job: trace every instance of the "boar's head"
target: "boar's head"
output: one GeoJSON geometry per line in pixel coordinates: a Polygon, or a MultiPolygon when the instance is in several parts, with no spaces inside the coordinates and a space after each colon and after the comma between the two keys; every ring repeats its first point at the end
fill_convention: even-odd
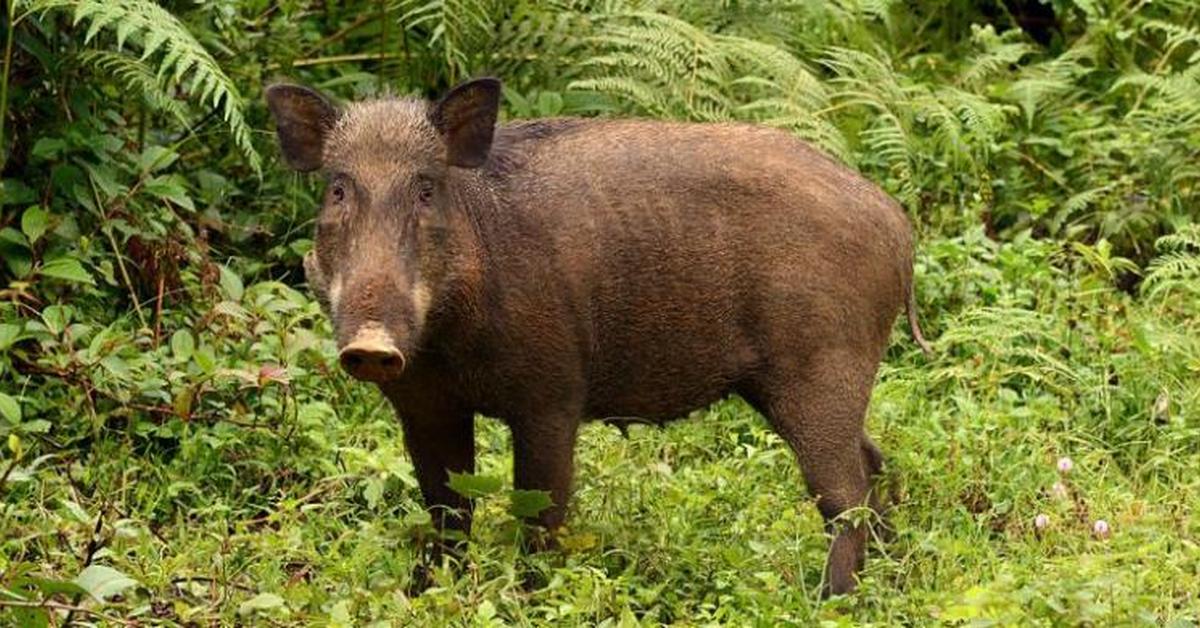
{"type": "Polygon", "coordinates": [[[304,259],[309,283],[332,320],[343,366],[357,379],[383,383],[399,377],[420,344],[430,312],[437,309],[446,292],[454,245],[455,205],[464,194],[453,185],[454,169],[474,169],[486,163],[491,146],[500,96],[499,80],[484,78],[461,84],[436,102],[413,99],[378,99],[337,107],[314,89],[281,83],[267,88],[266,100],[275,120],[283,157],[291,167],[302,172],[321,171],[326,177],[324,200],[317,222],[314,250],[304,259]]]}

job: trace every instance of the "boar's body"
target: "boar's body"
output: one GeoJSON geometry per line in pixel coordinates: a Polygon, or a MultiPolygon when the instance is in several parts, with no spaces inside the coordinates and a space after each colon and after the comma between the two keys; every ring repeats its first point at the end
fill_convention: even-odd
{"type": "MultiPolygon", "coordinates": [[[[866,504],[879,510],[869,479],[881,469],[881,454],[863,431],[867,401],[895,316],[911,299],[911,235],[902,210],[874,185],[786,133],[754,126],[567,119],[538,120],[494,127],[500,84],[485,78],[458,87],[436,105],[412,100],[367,101],[339,111],[317,93],[296,86],[274,86],[267,91],[286,159],[297,170],[323,169],[330,177],[313,252],[304,260],[311,284],[332,317],[344,366],[356,377],[377,383],[397,410],[424,497],[440,527],[469,529],[471,503],[447,487],[448,473],[474,470],[473,422],[476,412],[503,419],[513,432],[515,486],[549,491],[554,504],[535,519],[552,530],[563,522],[572,476],[573,452],[578,425],[587,418],[666,422],[735,392],[754,405],[795,452],[818,507],[832,526],[843,511],[866,504]]],[[[829,591],[849,591],[863,559],[866,527],[839,523],[827,563],[829,591]]],[[[922,343],[910,306],[909,325],[922,343]]]]}
{"type": "MultiPolygon", "coordinates": [[[[499,128],[491,159],[480,170],[452,170],[449,186],[460,191],[458,207],[469,216],[478,255],[469,306],[430,312],[420,353],[435,356],[448,393],[485,414],[509,420],[554,409],[588,418],[631,417],[660,421],[679,417],[735,391],[760,405],[772,375],[834,369],[830,376],[854,382],[859,395],[866,396],[894,319],[904,304],[912,272],[909,224],[898,206],[869,182],[783,132],[751,126],[559,119],[519,123],[499,128]]],[[[425,396],[432,391],[424,385],[411,393],[425,396]]],[[[422,367],[419,354],[410,367],[422,367]]]]}

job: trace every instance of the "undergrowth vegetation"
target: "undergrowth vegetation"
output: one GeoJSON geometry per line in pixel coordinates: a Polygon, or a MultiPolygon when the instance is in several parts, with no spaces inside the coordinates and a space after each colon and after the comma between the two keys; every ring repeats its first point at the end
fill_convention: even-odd
{"type": "Polygon", "coordinates": [[[1200,6],[1191,0],[901,1],[895,0],[345,0],[9,0],[3,4],[0,106],[0,625],[419,625],[896,624],[1195,625],[1200,619],[1200,206],[1200,6]],[[397,425],[381,396],[338,372],[329,326],[301,282],[321,182],[282,169],[261,96],[265,83],[287,77],[350,99],[385,94],[433,95],[464,78],[489,73],[504,78],[506,117],[597,115],[752,121],[787,128],[865,173],[904,203],[918,236],[917,287],[920,314],[937,351],[924,358],[899,331],[879,378],[867,425],[885,452],[896,539],[873,545],[859,594],[825,601],[818,595],[827,539],[790,453],[745,403],[727,400],[665,429],[586,427],[579,443],[576,499],[561,551],[522,557],[517,550],[506,429],[495,421],[479,420],[480,471],[462,482],[482,497],[464,570],[436,569],[432,590],[410,595],[410,575],[430,529],[397,425]]]}

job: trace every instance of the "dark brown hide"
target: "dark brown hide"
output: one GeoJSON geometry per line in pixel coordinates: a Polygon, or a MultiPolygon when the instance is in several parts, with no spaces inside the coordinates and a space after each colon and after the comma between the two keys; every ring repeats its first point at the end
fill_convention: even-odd
{"type": "Polygon", "coordinates": [[[909,223],[898,205],[866,179],[783,131],[740,124],[690,124],[633,120],[546,119],[493,127],[497,91],[463,87],[436,105],[408,99],[350,104],[321,143],[330,187],[318,226],[316,252],[306,261],[311,283],[332,316],[340,346],[357,358],[395,351],[405,356],[398,368],[379,366],[358,376],[377,382],[399,414],[425,499],[443,525],[467,530],[471,505],[446,487],[447,473],[473,470],[473,417],[478,413],[502,419],[513,430],[515,487],[549,491],[555,504],[537,519],[550,530],[562,524],[571,486],[574,442],[581,420],[611,417],[663,422],[737,392],[764,415],[797,456],[810,490],[835,534],[828,565],[829,591],[848,592],[863,561],[866,529],[832,521],[849,508],[879,503],[868,495],[882,459],[864,432],[864,419],[873,381],[896,316],[911,298],[912,248],[909,223]]]}

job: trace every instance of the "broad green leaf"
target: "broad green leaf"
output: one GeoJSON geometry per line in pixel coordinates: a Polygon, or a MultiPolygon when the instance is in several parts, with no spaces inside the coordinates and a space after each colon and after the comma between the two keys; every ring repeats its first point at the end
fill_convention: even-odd
{"type": "Polygon", "coordinates": [[[28,239],[30,243],[34,243],[41,238],[48,228],[49,224],[49,215],[41,206],[33,205],[26,209],[22,216],[21,225],[21,230],[28,239]]]}
{"type": "Polygon", "coordinates": [[[410,512],[403,517],[402,523],[408,527],[427,528],[432,525],[432,516],[427,510],[421,509],[410,512]]]}
{"type": "Polygon", "coordinates": [[[101,360],[101,365],[107,370],[115,376],[125,379],[130,378],[131,372],[127,363],[121,358],[115,355],[110,355],[101,360]]]}
{"type": "Polygon", "coordinates": [[[340,600],[331,609],[329,613],[330,621],[330,625],[337,628],[349,628],[355,625],[350,610],[350,604],[349,600],[340,600]]]}
{"type": "Polygon", "coordinates": [[[558,540],[561,548],[568,551],[584,551],[589,550],[597,546],[599,542],[595,534],[587,532],[582,532],[560,536],[558,540]]]}
{"type": "Polygon", "coordinates": [[[510,513],[515,517],[534,517],[554,504],[548,492],[540,490],[517,490],[511,491],[511,498],[510,513]]]}
{"type": "Polygon", "coordinates": [[[185,329],[180,329],[173,334],[170,341],[172,351],[176,358],[185,362],[191,358],[195,348],[195,342],[191,333],[185,329]]]}
{"type": "Polygon", "coordinates": [[[244,285],[240,277],[234,271],[223,265],[218,265],[220,276],[219,281],[222,289],[225,294],[231,301],[240,302],[244,293],[244,285]]]}
{"type": "Polygon", "coordinates": [[[48,329],[53,333],[58,334],[66,330],[72,319],[74,314],[73,310],[70,306],[57,304],[46,307],[42,312],[42,320],[48,329]]]}
{"type": "Polygon", "coordinates": [[[561,113],[563,108],[563,98],[558,92],[543,92],[539,94],[537,106],[538,108],[537,115],[542,116],[555,116],[561,113]]]}
{"type": "Polygon", "coordinates": [[[20,422],[22,417],[21,407],[18,401],[11,396],[5,393],[0,393],[0,415],[12,424],[16,424],[20,422]]]}
{"type": "Polygon", "coordinates": [[[25,433],[48,433],[51,427],[50,422],[43,419],[36,419],[38,420],[26,421],[20,425],[20,430],[25,433]]]}
{"type": "Polygon", "coordinates": [[[496,610],[494,606],[490,601],[485,599],[478,606],[476,610],[476,617],[477,621],[484,622],[485,624],[494,618],[496,614],[496,610]]]}
{"type": "Polygon", "coordinates": [[[502,488],[502,481],[500,477],[462,473],[450,472],[447,486],[462,496],[469,498],[478,498],[497,493],[502,488]]]}
{"type": "Polygon", "coordinates": [[[112,167],[102,164],[83,164],[92,181],[100,192],[103,199],[110,199],[123,194],[128,191],[128,186],[118,182],[120,176],[112,167]]]}
{"type": "Polygon", "coordinates": [[[24,234],[11,227],[0,229],[0,257],[13,275],[18,278],[25,278],[33,268],[33,260],[28,241],[24,234]]]}
{"type": "Polygon", "coordinates": [[[74,580],[76,584],[98,601],[103,602],[129,588],[138,585],[137,581],[116,569],[102,565],[91,565],[84,569],[74,580]]]}
{"type": "Polygon", "coordinates": [[[264,592],[257,595],[239,605],[238,613],[242,615],[246,615],[261,611],[267,611],[279,608],[284,607],[285,603],[284,599],[278,595],[271,593],[264,592]]]}
{"type": "Polygon", "coordinates": [[[94,518],[79,504],[73,500],[65,499],[61,502],[68,512],[78,521],[86,525],[90,525],[94,523],[94,518]]]}
{"type": "Polygon", "coordinates": [[[512,89],[509,85],[505,85],[503,89],[503,96],[508,100],[510,107],[510,111],[521,117],[533,117],[534,113],[530,104],[529,100],[519,93],[512,89]]]}
{"type": "Polygon", "coordinates": [[[37,196],[34,190],[21,181],[16,179],[4,179],[0,181],[0,206],[24,204],[36,200],[37,196]]]}
{"type": "Polygon", "coordinates": [[[49,621],[49,612],[46,608],[38,607],[16,607],[9,610],[10,615],[14,622],[15,628],[47,628],[50,626],[49,621]]]}
{"type": "Polygon", "coordinates": [[[95,285],[95,283],[90,274],[85,270],[80,262],[73,258],[64,257],[49,261],[41,269],[40,273],[46,276],[64,280],[95,285]]]}
{"type": "Polygon", "coordinates": [[[60,138],[44,137],[37,140],[31,150],[31,155],[40,159],[50,159],[58,156],[67,146],[67,142],[60,138]]]}
{"type": "Polygon", "coordinates": [[[18,580],[21,584],[33,586],[42,593],[48,595],[64,594],[71,595],[88,593],[87,591],[74,582],[33,576],[27,576],[18,580]]]}
{"type": "Polygon", "coordinates": [[[151,145],[146,148],[139,157],[138,162],[139,169],[145,172],[156,172],[169,166],[177,160],[179,155],[173,151],[165,147],[158,145],[151,145]]]}
{"type": "Polygon", "coordinates": [[[382,499],[384,491],[384,483],[382,479],[377,477],[371,477],[365,481],[365,485],[363,489],[363,496],[366,501],[369,508],[375,509],[382,499]]]}
{"type": "Polygon", "coordinates": [[[219,314],[240,320],[244,320],[250,317],[246,309],[237,303],[226,300],[218,303],[213,307],[213,311],[219,314]]]}
{"type": "Polygon", "coordinates": [[[0,326],[0,352],[10,347],[18,340],[21,330],[19,325],[7,323],[2,323],[0,326]]]}
{"type": "Polygon", "coordinates": [[[194,396],[193,389],[189,387],[179,391],[173,400],[172,407],[176,414],[181,417],[186,417],[190,416],[194,396]]]}
{"type": "Polygon", "coordinates": [[[194,203],[184,187],[182,177],[175,175],[163,175],[152,178],[145,183],[144,188],[146,192],[158,198],[169,201],[190,211],[195,211],[194,203]]]}
{"type": "Polygon", "coordinates": [[[216,359],[214,350],[209,345],[202,345],[194,353],[194,357],[197,365],[206,373],[210,373],[216,368],[216,359]]]}
{"type": "Polygon", "coordinates": [[[294,254],[301,258],[313,248],[314,243],[311,239],[303,238],[291,241],[288,247],[294,254]]]}
{"type": "Polygon", "coordinates": [[[30,245],[27,237],[22,233],[10,227],[0,230],[0,244],[6,244],[14,247],[28,249],[30,245]]]}

